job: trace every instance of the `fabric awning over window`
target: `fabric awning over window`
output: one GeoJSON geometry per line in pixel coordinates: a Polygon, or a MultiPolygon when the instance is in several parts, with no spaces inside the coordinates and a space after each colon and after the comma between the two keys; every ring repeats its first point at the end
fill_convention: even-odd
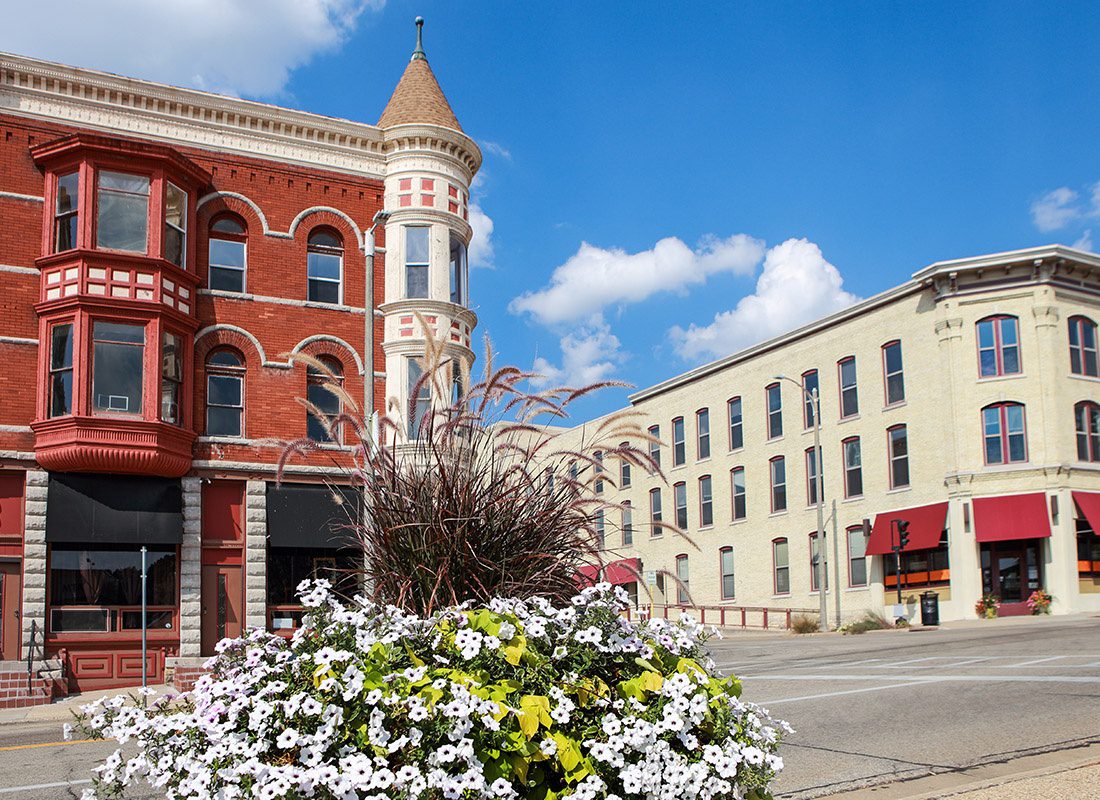
{"type": "Polygon", "coordinates": [[[604,568],[604,580],[614,585],[621,585],[639,581],[639,575],[641,571],[641,558],[629,558],[612,562],[604,568]]]}
{"type": "Polygon", "coordinates": [[[359,507],[361,501],[360,492],[351,487],[332,487],[322,484],[288,484],[276,485],[269,482],[266,493],[266,509],[268,542],[271,547],[336,549],[356,546],[355,534],[352,527],[358,519],[359,507]]]}
{"type": "Polygon", "coordinates": [[[1072,495],[1074,501],[1082,516],[1089,522],[1089,527],[1095,532],[1100,533],[1100,493],[1084,492],[1073,492],[1072,495]]]}
{"type": "Polygon", "coordinates": [[[947,501],[923,506],[881,513],[876,516],[866,550],[866,555],[883,555],[892,552],[893,539],[892,520],[907,520],[910,524],[908,529],[909,541],[903,552],[937,548],[945,528],[948,505],[947,501]]]}
{"type": "Polygon", "coordinates": [[[49,477],[46,522],[46,541],[53,543],[160,545],[176,545],[181,543],[183,526],[181,484],[179,479],[138,476],[59,473],[51,473],[49,477]]]}
{"type": "Polygon", "coordinates": [[[1045,492],[1032,493],[973,499],[975,539],[979,542],[984,542],[1051,537],[1051,529],[1047,506],[1047,498],[1045,492]]]}
{"type": "Polygon", "coordinates": [[[598,579],[600,568],[598,565],[583,565],[577,570],[576,581],[578,588],[583,589],[594,585],[598,579]]]}

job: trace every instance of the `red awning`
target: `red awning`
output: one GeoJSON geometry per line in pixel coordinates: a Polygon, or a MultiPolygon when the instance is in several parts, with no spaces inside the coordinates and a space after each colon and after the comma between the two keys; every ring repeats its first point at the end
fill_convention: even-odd
{"type": "Polygon", "coordinates": [[[975,539],[980,542],[1027,539],[1051,536],[1046,494],[1042,492],[973,499],[975,539]]]}
{"type": "Polygon", "coordinates": [[[891,529],[892,520],[907,520],[910,524],[908,529],[909,541],[903,552],[937,548],[946,525],[948,502],[942,502],[928,505],[878,514],[875,519],[866,549],[866,555],[883,555],[892,552],[894,534],[891,529]]]}
{"type": "Polygon", "coordinates": [[[598,580],[600,568],[598,565],[586,565],[580,567],[577,571],[575,580],[579,588],[585,588],[594,585],[598,580]]]}
{"type": "Polygon", "coordinates": [[[1088,522],[1090,528],[1095,532],[1100,532],[1100,493],[1082,492],[1073,492],[1072,497],[1077,507],[1088,522]]]}
{"type": "Polygon", "coordinates": [[[638,581],[641,570],[641,558],[630,558],[616,561],[606,565],[604,572],[604,580],[614,585],[626,584],[638,581]]]}

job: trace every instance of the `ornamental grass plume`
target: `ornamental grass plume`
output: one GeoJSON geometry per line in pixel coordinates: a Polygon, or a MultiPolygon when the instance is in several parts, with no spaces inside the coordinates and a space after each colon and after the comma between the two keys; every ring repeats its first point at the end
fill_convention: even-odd
{"type": "MultiPolygon", "coordinates": [[[[426,355],[418,364],[422,375],[412,388],[407,409],[391,400],[389,413],[372,423],[356,418],[357,405],[322,360],[295,354],[318,374],[328,376],[330,390],[340,398],[344,412],[331,418],[307,403],[307,407],[340,441],[341,433],[356,440],[355,465],[346,478],[361,492],[366,512],[348,525],[365,552],[364,583],[370,601],[422,614],[471,600],[485,602],[494,597],[528,598],[537,596],[563,602],[573,596],[583,567],[601,567],[606,554],[600,544],[600,511],[606,527],[613,528],[623,506],[606,502],[593,488],[598,480],[615,486],[617,477],[602,464],[623,462],[651,473],[662,474],[648,447],[656,440],[640,425],[638,412],[615,413],[592,426],[576,444],[564,445],[563,429],[552,424],[567,418],[570,404],[600,389],[621,384],[606,381],[584,387],[531,391],[527,388],[536,376],[513,367],[497,367],[487,340],[483,375],[477,382],[429,334],[426,355]],[[425,398],[448,398],[447,404],[429,404],[425,398]]],[[[318,449],[316,443],[301,439],[286,446],[281,469],[297,455],[318,449]]],[[[680,584],[675,575],[661,569],[666,578],[680,584]]],[[[420,317],[424,330],[433,329],[420,317]]]]}
{"type": "Polygon", "coordinates": [[[503,598],[416,615],[359,598],[346,606],[333,596],[326,581],[306,582],[299,589],[308,613],[291,640],[258,629],[220,644],[207,673],[181,703],[148,706],[118,698],[98,700],[83,709],[82,732],[126,744],[101,765],[83,800],[120,796],[129,787],[147,783],[169,798],[233,800],[560,800],[764,800],[783,763],[776,747],[791,728],[741,698],[739,680],[719,675],[703,647],[708,634],[692,620],[633,622],[624,619],[625,592],[601,583],[564,604],[503,598]]]}

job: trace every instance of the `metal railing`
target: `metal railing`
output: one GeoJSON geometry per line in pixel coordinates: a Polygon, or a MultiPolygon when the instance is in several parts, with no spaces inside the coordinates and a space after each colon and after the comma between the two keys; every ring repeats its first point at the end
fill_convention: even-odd
{"type": "Polygon", "coordinates": [[[778,608],[747,606],[718,606],[662,605],[653,604],[641,606],[637,609],[628,609],[627,618],[644,620],[655,617],[677,619],[686,612],[701,624],[730,628],[753,629],[790,629],[792,618],[797,615],[815,615],[819,612],[815,609],[791,608],[778,608]]]}

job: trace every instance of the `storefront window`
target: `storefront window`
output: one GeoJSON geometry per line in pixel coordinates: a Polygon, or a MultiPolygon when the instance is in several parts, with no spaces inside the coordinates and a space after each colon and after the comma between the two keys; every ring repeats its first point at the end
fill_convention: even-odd
{"type": "Polygon", "coordinates": [[[358,551],[350,549],[310,548],[280,548],[269,548],[267,560],[267,596],[269,623],[271,630],[291,630],[300,624],[303,611],[296,589],[303,580],[325,579],[331,582],[334,590],[337,594],[349,599],[359,591],[359,575],[362,570],[362,556],[358,551]]]}
{"type": "Polygon", "coordinates": [[[1079,518],[1076,522],[1076,528],[1078,551],[1078,573],[1083,576],[1100,577],[1100,537],[1092,529],[1087,520],[1079,518]]]}
{"type": "Polygon", "coordinates": [[[140,414],[142,410],[142,393],[145,334],[144,326],[96,321],[93,330],[94,347],[93,368],[93,400],[95,410],[102,411],[140,414]]]}
{"type": "MultiPolygon", "coordinates": [[[[901,553],[902,588],[912,588],[935,585],[945,585],[950,581],[947,536],[945,532],[936,548],[901,553]]],[[[897,586],[897,560],[893,553],[884,556],[884,585],[890,587],[897,586]]]]}
{"type": "MultiPolygon", "coordinates": [[[[130,546],[97,546],[79,547],[54,545],[50,553],[50,626],[53,633],[80,632],[107,632],[140,628],[141,584],[141,551],[130,546]]],[[[148,628],[172,627],[176,598],[177,573],[175,548],[150,548],[146,555],[147,579],[148,628]]]]}

